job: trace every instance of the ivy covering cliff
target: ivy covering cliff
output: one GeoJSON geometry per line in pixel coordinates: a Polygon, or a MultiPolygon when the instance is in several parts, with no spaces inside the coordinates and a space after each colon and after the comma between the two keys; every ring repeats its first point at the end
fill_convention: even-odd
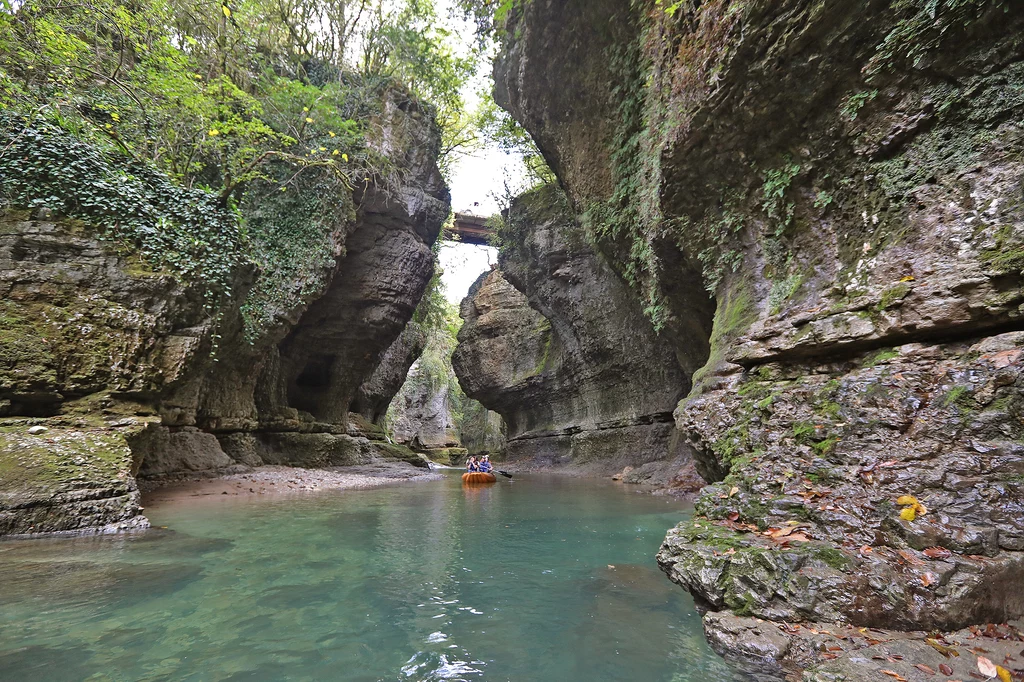
{"type": "Polygon", "coordinates": [[[455,57],[430,3],[411,2],[368,8],[366,12],[330,14],[330,4],[316,3],[279,8],[269,3],[178,2],[155,0],[130,6],[101,2],[67,5],[42,2],[13,3],[0,10],[0,193],[12,208],[45,208],[92,226],[126,252],[137,253],[147,267],[201,287],[211,309],[229,292],[232,277],[239,267],[253,267],[261,273],[244,307],[249,338],[266,332],[280,315],[323,285],[323,276],[339,253],[337,231],[355,219],[353,192],[369,183],[395,189],[401,183],[395,161],[367,140],[380,121],[386,90],[399,89],[410,100],[430,100],[431,115],[452,126],[463,114],[459,88],[471,71],[475,56],[455,57]],[[333,17],[316,32],[294,28],[326,16],[333,17]]]}

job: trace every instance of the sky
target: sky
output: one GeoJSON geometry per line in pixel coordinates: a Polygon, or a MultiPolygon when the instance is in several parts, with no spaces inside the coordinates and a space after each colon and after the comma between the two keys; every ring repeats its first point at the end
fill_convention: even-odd
{"type": "MultiPolygon", "coordinates": [[[[452,211],[490,216],[500,211],[496,197],[503,195],[506,182],[512,187],[519,187],[523,181],[522,163],[518,156],[508,154],[493,146],[486,146],[471,153],[458,155],[452,162],[449,184],[452,198],[452,211]]],[[[473,282],[497,260],[496,248],[453,242],[442,244],[439,256],[446,298],[456,305],[464,298],[473,282]]],[[[439,0],[436,4],[439,16],[446,17],[454,35],[468,41],[474,41],[474,26],[451,11],[451,0],[439,0]]],[[[489,76],[490,64],[484,63],[476,77],[464,87],[462,93],[469,111],[475,109],[479,103],[478,92],[490,86],[489,76]]],[[[469,43],[453,46],[460,51],[469,49],[469,43]]]]}

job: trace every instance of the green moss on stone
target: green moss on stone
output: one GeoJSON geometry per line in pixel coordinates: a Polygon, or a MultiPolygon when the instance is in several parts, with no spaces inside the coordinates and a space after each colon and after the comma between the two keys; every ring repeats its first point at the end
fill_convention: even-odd
{"type": "Polygon", "coordinates": [[[907,282],[901,282],[884,290],[877,306],[876,310],[880,312],[893,306],[907,296],[913,288],[907,282]]]}

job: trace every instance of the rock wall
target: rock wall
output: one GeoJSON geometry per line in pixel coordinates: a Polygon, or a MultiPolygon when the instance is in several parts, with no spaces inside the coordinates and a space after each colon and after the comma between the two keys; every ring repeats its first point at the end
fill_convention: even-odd
{"type": "Polygon", "coordinates": [[[455,421],[453,400],[458,400],[452,394],[451,387],[446,383],[440,385],[434,384],[414,365],[409,374],[406,383],[394,400],[389,420],[394,440],[418,450],[432,450],[461,447],[455,421]]]}
{"type": "Polygon", "coordinates": [[[496,68],[496,98],[532,134],[568,193],[598,251],[633,284],[634,293],[667,333],[693,383],[674,415],[708,481],[694,519],[671,531],[658,557],[664,570],[709,610],[704,623],[715,647],[790,672],[831,659],[855,660],[856,638],[808,647],[795,623],[948,630],[1024,615],[1020,542],[1020,425],[1024,219],[1021,115],[1024,111],[1024,13],[1018,4],[981,0],[963,3],[723,2],[681,3],[672,14],[659,7],[555,0],[527,3],[511,18],[509,44],[496,68]],[[713,292],[713,326],[707,334],[708,310],[702,290],[713,292]]]}
{"type": "Polygon", "coordinates": [[[502,415],[508,430],[505,457],[524,465],[573,467],[608,475],[630,467],[642,467],[630,479],[689,487],[694,482],[688,447],[675,431],[671,411],[689,386],[673,348],[656,333],[620,277],[590,248],[560,190],[551,185],[518,197],[506,217],[498,269],[486,274],[475,284],[461,308],[464,324],[452,362],[466,394],[502,415]]]}
{"type": "Polygon", "coordinates": [[[310,466],[340,465],[383,456],[426,464],[422,458],[385,442],[383,432],[362,418],[350,420],[349,410],[377,415],[401,384],[390,377],[406,358],[388,356],[417,305],[434,270],[431,247],[448,212],[449,196],[436,164],[440,136],[432,120],[400,92],[388,91],[369,143],[396,163],[403,184],[386,190],[370,184],[354,196],[337,196],[339,210],[329,235],[334,259],[307,281],[290,282],[270,325],[255,338],[247,337],[242,308],[258,274],[246,267],[234,273],[235,289],[212,311],[201,293],[165,274],[150,271],[136,257],[100,239],[89,226],[45,213],[7,210],[0,220],[0,433],[0,534],[142,526],[135,477],[173,477],[271,463],[310,466]]]}
{"type": "Polygon", "coordinates": [[[461,445],[466,449],[468,455],[475,455],[488,454],[494,458],[503,453],[507,444],[507,428],[501,415],[496,412],[489,410],[478,401],[466,398],[463,403],[463,418],[459,433],[461,445]]]}

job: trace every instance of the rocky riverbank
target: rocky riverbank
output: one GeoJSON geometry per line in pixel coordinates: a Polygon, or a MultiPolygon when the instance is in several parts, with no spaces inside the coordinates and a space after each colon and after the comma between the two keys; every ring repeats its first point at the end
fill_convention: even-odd
{"type": "MultiPolygon", "coordinates": [[[[372,121],[364,144],[392,165],[401,182],[319,183],[311,171],[288,192],[268,192],[257,183],[241,202],[254,249],[266,254],[283,249],[282,261],[262,270],[238,253],[221,253],[239,244],[218,244],[214,254],[235,265],[216,273],[226,288],[214,302],[202,285],[151,267],[130,245],[109,240],[98,227],[51,210],[3,206],[0,222],[0,535],[117,529],[146,523],[140,514],[137,479],[168,480],[202,474],[215,475],[268,464],[314,468],[369,464],[382,460],[426,463],[422,457],[388,441],[377,421],[416,355],[405,351],[401,337],[435,270],[432,248],[449,209],[449,195],[437,165],[440,133],[428,110],[396,86],[372,92],[377,99],[365,103],[372,121]],[[316,251],[316,259],[275,240],[297,239],[277,232],[283,221],[303,234],[301,248],[316,251]]],[[[65,145],[107,173],[105,157],[55,127],[42,127],[31,135],[13,135],[17,155],[65,145]]],[[[171,210],[161,204],[175,187],[157,173],[131,177],[147,185],[134,209],[139,215],[192,210],[187,202],[205,194],[185,194],[171,210]]],[[[100,183],[94,191],[111,194],[102,205],[128,211],[116,199],[124,193],[100,183]]],[[[49,197],[75,207],[82,197],[49,197]]],[[[53,190],[73,192],[87,179],[53,190]]]]}
{"type": "MultiPolygon", "coordinates": [[[[894,679],[927,679],[943,663],[960,676],[997,674],[974,665],[986,650],[1010,655],[992,663],[1013,670],[1019,654],[987,642],[947,661],[925,642],[921,661],[870,647],[866,655],[799,643],[785,629],[879,628],[902,643],[902,633],[943,630],[951,642],[1024,615],[1024,525],[1023,365],[1024,227],[1022,8],[1002,2],[865,4],[792,0],[779,3],[677,3],[669,7],[570,1],[529,3],[513,14],[496,71],[496,100],[529,131],[563,187],[588,248],[621,279],[657,334],[640,333],[641,348],[611,343],[627,357],[661,358],[661,346],[675,353],[665,388],[677,386],[673,431],[705,481],[693,519],[670,531],[658,558],[665,572],[706,608],[705,629],[720,651],[761,664],[779,658],[788,675],[810,679],[876,679],[879,655],[894,679]]],[[[536,314],[548,315],[538,290],[573,291],[576,267],[547,259],[556,249],[530,249],[540,227],[510,234],[507,261],[525,252],[529,275],[508,276],[536,314]]],[[[558,435],[568,440],[590,429],[585,415],[556,407],[552,412],[569,416],[558,435]]],[[[525,371],[500,384],[540,390],[549,376],[524,364],[525,371]]],[[[480,337],[488,342],[510,336],[507,313],[480,337]]],[[[481,305],[466,326],[482,328],[489,312],[481,305]]],[[[602,362],[587,359],[580,383],[602,362]]],[[[635,334],[636,322],[604,335],[635,334]]],[[[585,290],[573,296],[581,309],[589,299],[585,290]]],[[[518,403],[542,411],[545,400],[518,403]]],[[[601,296],[607,311],[624,309],[601,296]]]]}
{"type": "Polygon", "coordinates": [[[318,469],[270,465],[212,477],[206,476],[168,482],[143,481],[140,486],[143,503],[148,506],[194,498],[216,496],[275,496],[300,494],[330,490],[366,489],[398,483],[440,480],[443,475],[406,463],[380,462],[376,464],[318,469]]]}

